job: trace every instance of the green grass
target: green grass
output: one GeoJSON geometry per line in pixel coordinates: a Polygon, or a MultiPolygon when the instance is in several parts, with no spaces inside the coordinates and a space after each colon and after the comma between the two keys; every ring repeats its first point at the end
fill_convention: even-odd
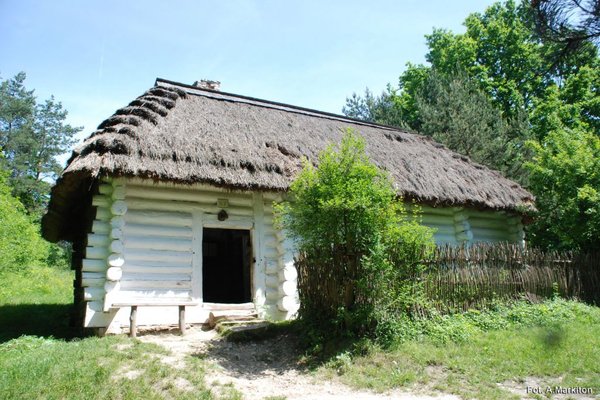
{"type": "Polygon", "coordinates": [[[68,342],[52,339],[25,336],[0,345],[0,399],[91,399],[95,398],[122,399],[212,399],[210,391],[204,387],[203,376],[204,367],[201,361],[189,358],[185,369],[176,369],[160,361],[159,355],[166,353],[162,348],[123,337],[90,338],[68,342]]]}
{"type": "MultiPolygon", "coordinates": [[[[0,399],[93,399],[97,398],[116,399],[211,399],[216,397],[205,385],[204,380],[205,361],[197,357],[186,357],[185,368],[178,369],[164,363],[159,358],[168,352],[158,346],[143,343],[123,336],[95,337],[72,339],[72,332],[67,325],[72,299],[72,272],[42,267],[0,274],[0,388],[0,399]]],[[[232,389],[218,392],[218,398],[231,399],[240,399],[240,393],[232,389]]]]}
{"type": "MultiPolygon", "coordinates": [[[[415,390],[451,392],[466,398],[497,399],[518,398],[497,384],[511,381],[519,383],[535,376],[536,382],[593,388],[596,395],[600,390],[600,308],[559,299],[536,305],[518,303],[511,306],[497,305],[493,310],[484,312],[475,311],[449,316],[438,315],[428,320],[404,321],[404,332],[390,348],[380,349],[363,341],[339,353],[319,368],[318,373],[326,378],[335,376],[351,386],[382,391],[399,387],[415,390]]],[[[137,399],[204,399],[219,398],[240,399],[242,395],[232,387],[219,388],[214,394],[204,385],[204,373],[207,363],[200,357],[186,357],[185,368],[178,369],[159,361],[167,350],[121,336],[67,340],[71,335],[67,325],[71,299],[72,272],[46,268],[32,269],[0,276],[0,399],[87,399],[94,398],[137,399]]],[[[270,336],[289,331],[302,336],[298,323],[275,324],[268,329],[270,336]]]]}
{"type": "Polygon", "coordinates": [[[45,267],[31,267],[13,271],[0,271],[0,334],[0,343],[25,335],[48,336],[63,338],[71,338],[75,332],[68,326],[72,309],[73,295],[72,283],[73,279],[73,272],[68,270],[45,267]]]}
{"type": "Polygon", "coordinates": [[[30,267],[21,269],[17,271],[0,271],[0,281],[3,283],[0,286],[0,305],[33,304],[68,304],[73,302],[73,284],[74,274],[71,270],[58,269],[47,267],[30,267]]]}
{"type": "MultiPolygon", "coordinates": [[[[444,318],[444,323],[438,324],[437,330],[430,327],[431,333],[425,331],[420,339],[407,340],[385,350],[375,349],[365,355],[352,357],[351,353],[341,353],[320,370],[325,376],[340,375],[342,381],[353,386],[381,391],[399,387],[414,388],[426,388],[431,391],[439,390],[460,395],[465,398],[492,399],[521,398],[497,385],[508,381],[521,382],[530,377],[536,377],[535,381],[566,387],[590,387],[596,395],[600,391],[600,309],[583,305],[579,303],[556,300],[539,305],[518,304],[512,310],[505,308],[491,312],[452,316],[444,318]]],[[[525,396],[524,385],[518,389],[525,396]]]]}

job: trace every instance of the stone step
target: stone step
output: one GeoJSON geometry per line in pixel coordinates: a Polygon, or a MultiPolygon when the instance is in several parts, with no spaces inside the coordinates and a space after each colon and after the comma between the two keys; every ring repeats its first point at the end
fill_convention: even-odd
{"type": "Polygon", "coordinates": [[[237,342],[244,341],[258,340],[266,338],[272,325],[270,322],[262,320],[263,321],[257,321],[253,323],[240,323],[227,325],[222,323],[218,324],[216,328],[220,335],[228,340],[237,342]]]}

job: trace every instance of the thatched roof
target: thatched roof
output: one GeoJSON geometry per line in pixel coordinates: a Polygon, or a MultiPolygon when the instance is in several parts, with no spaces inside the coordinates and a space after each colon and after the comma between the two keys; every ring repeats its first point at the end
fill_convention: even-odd
{"type": "Polygon", "coordinates": [[[313,161],[329,143],[339,143],[345,129],[352,128],[367,140],[367,153],[376,164],[390,173],[400,195],[432,204],[463,205],[484,209],[517,211],[532,204],[533,196],[516,183],[505,178],[499,173],[477,164],[424,136],[405,132],[394,128],[353,120],[342,116],[221,92],[209,90],[158,79],[155,86],[100,124],[97,130],[74,151],[64,171],[53,189],[48,213],[43,220],[43,235],[50,240],[73,238],[69,223],[81,210],[81,200],[97,177],[108,176],[140,177],[183,183],[203,182],[230,188],[277,191],[286,190],[301,166],[301,159],[304,155],[313,161]]]}

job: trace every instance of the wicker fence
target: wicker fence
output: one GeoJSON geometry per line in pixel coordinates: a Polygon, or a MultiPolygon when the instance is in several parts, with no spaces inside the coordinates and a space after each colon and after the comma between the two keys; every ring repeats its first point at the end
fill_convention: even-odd
{"type": "Polygon", "coordinates": [[[471,308],[482,308],[499,299],[527,298],[534,301],[550,297],[555,294],[568,298],[577,298],[590,303],[600,305],[600,252],[577,254],[570,252],[546,252],[536,249],[523,249],[519,246],[508,244],[482,245],[465,248],[447,247],[438,247],[433,255],[424,262],[428,265],[426,271],[421,277],[426,295],[433,303],[438,310],[443,312],[465,310],[471,308]]]}
{"type": "MultiPolygon", "coordinates": [[[[600,251],[583,254],[568,252],[546,252],[536,249],[524,249],[516,245],[503,243],[491,245],[482,244],[468,247],[437,247],[433,255],[422,260],[426,267],[425,272],[413,278],[421,281],[425,296],[434,307],[443,313],[485,308],[497,301],[525,298],[535,302],[556,295],[566,298],[576,298],[592,304],[600,305],[600,251]]],[[[322,313],[335,314],[336,310],[348,303],[348,294],[357,273],[358,256],[348,257],[337,253],[324,262],[322,257],[313,257],[311,262],[304,253],[295,260],[299,271],[298,282],[302,307],[319,309],[322,313]]],[[[412,312],[423,313],[427,310],[415,303],[412,312]]]]}

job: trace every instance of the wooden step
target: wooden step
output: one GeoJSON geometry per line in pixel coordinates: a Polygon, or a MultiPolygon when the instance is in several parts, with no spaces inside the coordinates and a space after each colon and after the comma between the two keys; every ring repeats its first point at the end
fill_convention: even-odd
{"type": "Polygon", "coordinates": [[[219,323],[227,321],[232,322],[236,322],[241,323],[254,321],[258,319],[258,314],[255,312],[246,313],[242,314],[221,313],[217,313],[211,312],[207,321],[208,325],[213,330],[219,323]]]}
{"type": "Polygon", "coordinates": [[[211,303],[205,302],[203,304],[203,308],[208,310],[215,311],[221,311],[225,312],[234,311],[248,311],[255,312],[255,307],[254,303],[250,302],[249,303],[231,304],[215,303],[211,303]]]}
{"type": "Polygon", "coordinates": [[[253,325],[265,323],[267,321],[260,319],[254,319],[256,320],[234,321],[221,321],[216,324],[216,330],[219,332],[227,328],[227,329],[236,327],[253,326],[253,325]]]}

